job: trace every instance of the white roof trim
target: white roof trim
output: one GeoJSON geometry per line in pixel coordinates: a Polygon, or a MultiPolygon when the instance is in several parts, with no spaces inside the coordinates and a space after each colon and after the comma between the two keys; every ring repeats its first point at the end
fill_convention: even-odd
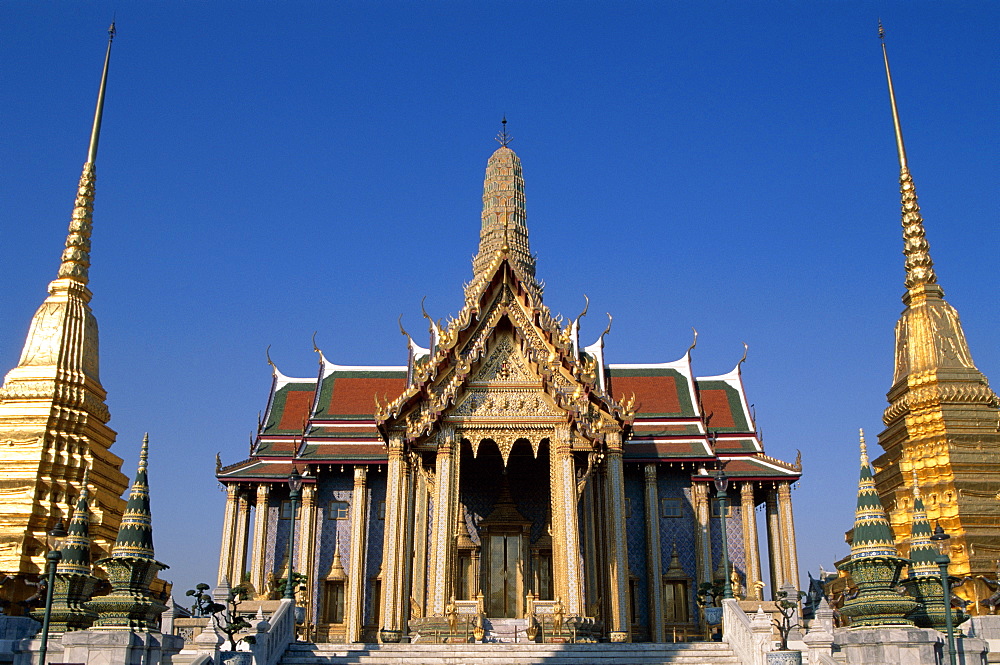
{"type": "Polygon", "coordinates": [[[724,456],[720,455],[718,459],[727,461],[732,460],[742,460],[754,462],[789,475],[797,475],[796,472],[790,470],[776,465],[753,455],[731,456],[724,456]]]}
{"type": "Polygon", "coordinates": [[[656,438],[649,440],[644,440],[643,443],[661,443],[665,444],[684,443],[693,443],[700,444],[708,457],[714,457],[715,455],[709,446],[707,439],[703,438],[679,439],[667,439],[656,438]]]}
{"type": "Polygon", "coordinates": [[[322,378],[324,379],[334,372],[343,371],[357,371],[380,372],[406,372],[408,368],[405,366],[346,366],[329,363],[324,366],[322,378]]]}

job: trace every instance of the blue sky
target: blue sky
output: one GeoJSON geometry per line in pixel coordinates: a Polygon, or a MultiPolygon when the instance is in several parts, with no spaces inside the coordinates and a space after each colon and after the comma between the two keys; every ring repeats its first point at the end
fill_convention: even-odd
{"type": "Polygon", "coordinates": [[[15,365],[32,314],[55,274],[87,141],[109,19],[118,21],[99,159],[92,271],[93,307],[101,326],[102,372],[125,473],[133,473],[143,431],[149,431],[156,547],[181,593],[198,581],[214,581],[224,497],[213,476],[216,451],[229,463],[243,458],[270,383],[265,346],[286,375],[313,376],[312,333],[330,360],[342,364],[403,364],[406,356],[396,319],[421,332],[420,299],[435,317],[457,312],[477,241],[483,171],[503,113],[524,166],[530,236],[551,309],[575,316],[587,293],[592,303],[582,336],[589,342],[603,330],[605,310],[616,318],[606,349],[611,362],[665,362],[681,357],[698,328],[695,368],[703,376],[729,371],[750,344],[744,377],[769,454],[791,460],[801,448],[806,475],[794,495],[801,568],[814,570],[846,554],[842,532],[851,526],[857,475],[857,427],[876,437],[891,376],[893,331],[903,289],[896,160],[875,19],[884,20],[908,151],[940,281],[962,319],[978,368],[1000,382],[1000,310],[997,306],[998,39],[1000,4],[984,2],[670,3],[387,3],[39,3],[13,2],[1,5],[0,161],[5,167],[0,193],[0,372],[15,365]]]}

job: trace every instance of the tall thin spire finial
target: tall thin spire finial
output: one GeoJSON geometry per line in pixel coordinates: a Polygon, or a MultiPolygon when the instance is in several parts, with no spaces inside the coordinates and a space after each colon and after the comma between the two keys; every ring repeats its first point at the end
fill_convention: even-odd
{"type": "Polygon", "coordinates": [[[937,279],[935,274],[913,180],[908,168],[908,164],[884,37],[884,27],[879,19],[879,36],[882,50],[892,114],[900,172],[901,205],[906,276],[904,285],[910,290],[928,284],[935,284],[937,279]]]}
{"type": "Polygon", "coordinates": [[[106,86],[110,60],[111,46],[116,33],[116,28],[113,20],[108,30],[108,42],[97,102],[88,152],[87,162],[91,163],[95,163],[97,154],[100,130],[102,120],[106,86]]]}
{"type": "Polygon", "coordinates": [[[109,35],[94,119],[88,150],[87,160],[84,165],[78,186],[77,195],[58,274],[59,279],[69,278],[85,285],[89,282],[90,252],[90,244],[94,198],[94,186],[96,174],[96,159],[101,126],[112,43],[116,31],[114,21],[107,31],[109,35]]]}
{"type": "Polygon", "coordinates": [[[895,133],[898,157],[901,169],[908,169],[906,154],[894,91],[885,42],[885,30],[879,18],[879,35],[883,56],[893,120],[895,133]]]}
{"type": "Polygon", "coordinates": [[[139,459],[139,471],[147,471],[148,461],[148,457],[149,437],[147,431],[144,435],[141,447],[139,459]]]}
{"type": "Polygon", "coordinates": [[[860,458],[862,467],[867,467],[869,464],[867,449],[863,427],[859,429],[860,451],[860,458]]]}
{"type": "Polygon", "coordinates": [[[504,114],[502,121],[502,128],[495,139],[500,143],[502,147],[507,147],[510,142],[512,141],[513,137],[507,133],[506,128],[507,120],[504,114]]]}

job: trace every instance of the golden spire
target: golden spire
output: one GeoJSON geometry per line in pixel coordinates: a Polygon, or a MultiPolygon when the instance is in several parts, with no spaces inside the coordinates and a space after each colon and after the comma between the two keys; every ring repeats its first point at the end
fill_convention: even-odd
{"type": "Polygon", "coordinates": [[[112,42],[115,35],[115,24],[112,23],[108,31],[108,41],[88,151],[87,160],[84,165],[78,187],[76,201],[58,274],[58,278],[69,278],[86,285],[89,280],[90,252],[96,159],[102,118],[112,42]]]}
{"type": "Polygon", "coordinates": [[[860,456],[860,462],[862,467],[869,467],[869,457],[868,459],[867,449],[864,432],[863,428],[859,428],[860,456]]]}
{"type": "Polygon", "coordinates": [[[115,24],[111,24],[86,161],[84,165],[57,278],[49,283],[47,297],[33,316],[17,367],[9,370],[0,389],[0,441],[11,441],[0,453],[0,465],[4,470],[4,481],[24,499],[0,506],[0,541],[22,543],[0,551],[0,570],[30,572],[44,565],[44,551],[37,551],[32,544],[44,536],[50,513],[62,509],[44,498],[78,484],[78,473],[92,465],[94,505],[101,505],[90,531],[97,547],[104,552],[114,540],[124,505],[121,496],[129,481],[120,471],[121,460],[108,450],[115,441],[115,432],[106,425],[110,417],[99,375],[99,327],[89,305],[92,295],[88,287],[95,167],[115,24]]]}
{"type": "Polygon", "coordinates": [[[925,284],[935,284],[937,281],[933,265],[912,177],[909,171],[901,127],[884,37],[886,32],[879,20],[879,35],[883,56],[894,128],[898,158],[900,166],[900,184],[903,236],[906,274],[905,285],[911,291],[925,284]]]}
{"type": "Polygon", "coordinates": [[[486,277],[487,270],[499,255],[506,254],[512,264],[516,266],[529,287],[541,291],[540,286],[535,279],[535,257],[530,253],[521,162],[518,157],[509,147],[512,138],[506,131],[506,117],[496,138],[501,145],[488,160],[484,182],[482,217],[479,251],[473,260],[474,284],[486,277]]]}
{"type": "MultiPolygon", "coordinates": [[[[877,458],[874,479],[881,499],[888,505],[898,505],[900,498],[914,496],[914,503],[922,503],[919,490],[901,469],[902,459],[932,470],[924,480],[923,490],[939,496],[961,497],[947,512],[946,528],[957,544],[950,569],[964,575],[994,573],[994,564],[985,553],[996,547],[997,537],[981,529],[978,515],[986,513],[999,482],[983,469],[983,450],[1000,443],[1000,434],[996,430],[1000,399],[991,389],[985,376],[976,368],[957,312],[946,300],[936,277],[904,144],[882,25],[878,24],[899,164],[906,289],[902,299],[905,306],[895,327],[895,358],[893,379],[883,420],[886,427],[879,436],[879,444],[885,453],[877,458]]],[[[929,534],[926,518],[917,534],[918,516],[894,509],[891,522],[898,542],[911,538],[910,559],[924,557],[930,571],[931,559],[922,539],[929,534]]]]}

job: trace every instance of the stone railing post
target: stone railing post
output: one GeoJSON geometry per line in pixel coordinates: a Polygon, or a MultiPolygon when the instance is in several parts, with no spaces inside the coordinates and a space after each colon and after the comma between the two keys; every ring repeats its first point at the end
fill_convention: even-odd
{"type": "Polygon", "coordinates": [[[833,612],[824,596],[817,608],[810,629],[803,638],[808,648],[808,663],[823,663],[823,656],[832,657],[832,646],[834,641],[833,628],[833,612]]]}

